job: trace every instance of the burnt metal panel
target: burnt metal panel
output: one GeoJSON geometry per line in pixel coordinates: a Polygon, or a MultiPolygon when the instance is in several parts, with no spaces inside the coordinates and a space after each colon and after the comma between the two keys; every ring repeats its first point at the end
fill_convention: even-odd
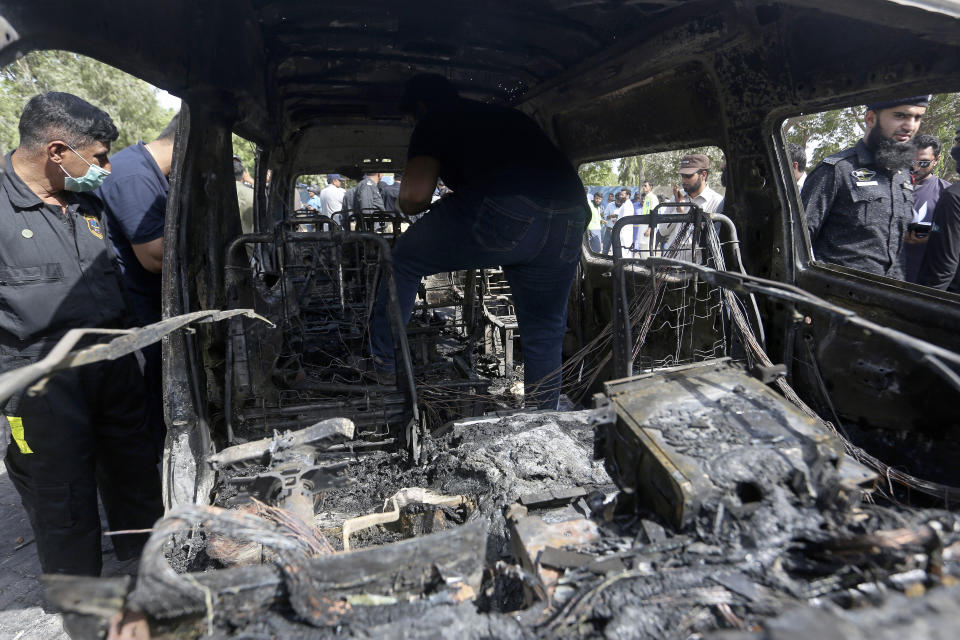
{"type": "Polygon", "coordinates": [[[677,528],[688,527],[699,514],[701,505],[722,498],[738,507],[761,498],[767,486],[786,483],[804,487],[810,481],[803,476],[818,465],[837,466],[843,452],[840,444],[823,426],[726,358],[663,370],[659,372],[606,382],[605,389],[616,412],[616,421],[607,428],[605,438],[607,470],[620,487],[625,504],[651,509],[677,528]],[[776,460],[767,465],[764,460],[776,460]]]}

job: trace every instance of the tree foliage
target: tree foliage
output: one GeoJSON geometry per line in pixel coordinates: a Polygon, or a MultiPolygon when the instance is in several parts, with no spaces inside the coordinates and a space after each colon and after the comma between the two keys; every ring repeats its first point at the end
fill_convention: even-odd
{"type": "Polygon", "coordinates": [[[584,163],[579,169],[579,173],[581,180],[585,186],[605,186],[614,184],[618,181],[614,168],[615,160],[604,160],[602,161],[584,163]]]}
{"type": "Polygon", "coordinates": [[[957,127],[960,127],[960,93],[934,95],[922,122],[919,132],[934,135],[942,142],[941,157],[935,170],[936,174],[946,180],[953,182],[960,180],[955,163],[950,156],[949,152],[956,134],[957,127]]]}
{"type": "MultiPolygon", "coordinates": [[[[865,113],[864,107],[858,106],[789,118],[785,121],[783,129],[786,142],[798,144],[808,152],[808,171],[826,157],[854,145],[863,135],[866,129],[863,120],[865,113]]],[[[954,163],[947,152],[952,144],[955,129],[960,123],[960,93],[934,94],[918,133],[929,133],[939,138],[943,147],[940,161],[935,172],[946,180],[957,179],[954,163]]]]}
{"type": "Polygon", "coordinates": [[[153,140],[174,115],[174,111],[162,107],[157,103],[155,88],[143,81],[99,61],[66,51],[39,51],[30,53],[0,70],[0,146],[4,151],[14,148],[19,144],[18,123],[24,105],[34,95],[50,91],[60,91],[75,94],[107,112],[112,118],[121,135],[111,148],[116,151],[142,140],[147,141],[153,140]]]}
{"type": "Polygon", "coordinates": [[[700,147],[698,148],[682,149],[645,155],[642,160],[646,180],[656,187],[669,187],[674,184],[679,184],[678,170],[682,156],[690,154],[705,154],[710,160],[711,171],[708,180],[712,188],[718,189],[723,156],[722,151],[716,147],[700,147]]]}
{"type": "Polygon", "coordinates": [[[619,163],[617,176],[619,184],[630,185],[640,185],[644,180],[644,164],[641,156],[630,156],[621,159],[619,163]]]}
{"type": "Polygon", "coordinates": [[[242,163],[245,169],[249,172],[251,176],[255,176],[255,169],[257,145],[253,142],[237,135],[233,133],[232,140],[233,153],[240,157],[242,163]]]}

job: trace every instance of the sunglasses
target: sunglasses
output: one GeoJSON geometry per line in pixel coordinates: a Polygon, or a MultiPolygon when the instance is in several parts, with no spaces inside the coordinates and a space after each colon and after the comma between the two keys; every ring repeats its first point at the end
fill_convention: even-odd
{"type": "Polygon", "coordinates": [[[921,160],[917,161],[913,161],[913,165],[916,166],[923,168],[926,168],[930,166],[932,162],[931,160],[921,160]]]}

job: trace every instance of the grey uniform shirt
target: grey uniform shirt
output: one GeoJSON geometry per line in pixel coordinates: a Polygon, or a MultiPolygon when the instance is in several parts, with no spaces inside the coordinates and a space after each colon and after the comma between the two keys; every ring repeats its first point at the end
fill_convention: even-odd
{"type": "Polygon", "coordinates": [[[44,204],[14,172],[8,154],[7,161],[8,168],[0,182],[0,366],[19,366],[40,358],[68,329],[86,327],[121,327],[126,319],[126,307],[114,255],[108,246],[102,202],[94,195],[65,193],[69,204],[65,214],[59,205],[44,204]]]}
{"type": "Polygon", "coordinates": [[[365,178],[357,185],[355,194],[356,202],[355,208],[358,213],[363,214],[377,212],[381,212],[385,210],[383,199],[376,183],[371,178],[365,178]]]}
{"type": "Polygon", "coordinates": [[[802,190],[802,199],[815,259],[901,280],[905,279],[905,254],[903,248],[907,225],[912,221],[913,189],[908,173],[905,169],[892,174],[877,168],[873,155],[861,139],[856,146],[826,158],[808,176],[802,190]]]}

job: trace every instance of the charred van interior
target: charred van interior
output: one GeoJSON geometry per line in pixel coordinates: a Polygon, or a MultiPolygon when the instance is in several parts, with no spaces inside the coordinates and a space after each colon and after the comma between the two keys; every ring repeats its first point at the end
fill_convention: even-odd
{"type": "MultiPolygon", "coordinates": [[[[960,436],[960,298],[952,294],[814,260],[780,129],[788,117],[884,97],[960,90],[960,5],[947,1],[531,2],[374,2],[335,7],[284,1],[25,3],[0,1],[0,14],[11,27],[0,62],[52,43],[113,64],[183,98],[164,231],[163,318],[205,311],[219,321],[162,331],[166,444],[163,463],[165,517],[155,525],[135,578],[44,577],[48,597],[74,638],[105,637],[110,617],[119,612],[156,638],[359,637],[604,637],[679,638],[898,637],[947,635],[960,616],[960,472],[955,462],[960,436]],[[516,107],[531,116],[574,164],[707,147],[723,155],[723,212],[663,202],[611,225],[609,252],[595,249],[588,232],[568,305],[561,412],[523,409],[524,350],[509,284],[497,268],[441,273],[423,280],[410,324],[404,325],[393,284],[392,245],[415,220],[399,211],[352,211],[330,217],[302,206],[297,177],[402,172],[411,128],[396,107],[405,79],[423,70],[443,74],[470,98],[516,107]],[[256,143],[253,229],[242,229],[231,167],[231,133],[256,143]],[[385,376],[370,363],[370,318],[379,284],[386,283],[397,370],[385,376]],[[655,240],[668,227],[673,243],[655,240]]],[[[716,164],[707,183],[720,185],[716,164]]]]}

